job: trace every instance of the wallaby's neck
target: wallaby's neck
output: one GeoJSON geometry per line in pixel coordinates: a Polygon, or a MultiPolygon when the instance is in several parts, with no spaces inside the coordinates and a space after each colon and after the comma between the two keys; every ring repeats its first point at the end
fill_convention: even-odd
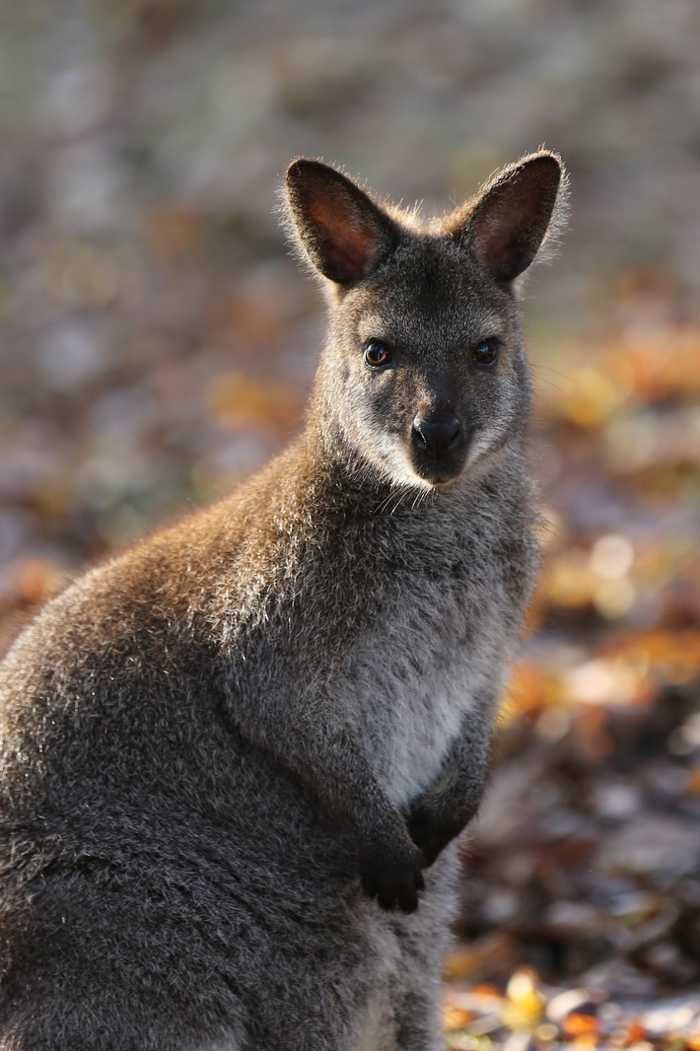
{"type": "Polygon", "coordinates": [[[338,417],[333,402],[333,394],[324,380],[323,372],[319,370],[309,404],[306,425],[302,438],[306,462],[313,467],[314,474],[337,508],[351,514],[356,512],[362,516],[370,515],[398,489],[383,472],[366,458],[355,444],[338,417]]]}

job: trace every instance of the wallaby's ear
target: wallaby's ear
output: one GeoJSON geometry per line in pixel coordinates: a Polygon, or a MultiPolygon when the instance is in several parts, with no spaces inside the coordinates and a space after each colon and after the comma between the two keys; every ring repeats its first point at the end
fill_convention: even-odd
{"type": "Polygon", "coordinates": [[[397,229],[390,217],[350,180],[337,171],[318,161],[299,159],[290,164],[286,178],[286,191],[289,210],[298,240],[312,265],[331,281],[346,285],[365,279],[390,253],[397,243],[397,229]]]}
{"type": "Polygon", "coordinates": [[[500,170],[481,189],[454,233],[466,243],[481,264],[489,270],[498,281],[510,282],[530,265],[544,240],[558,204],[558,198],[562,197],[563,168],[559,156],[547,150],[524,157],[519,161],[500,170]]]}

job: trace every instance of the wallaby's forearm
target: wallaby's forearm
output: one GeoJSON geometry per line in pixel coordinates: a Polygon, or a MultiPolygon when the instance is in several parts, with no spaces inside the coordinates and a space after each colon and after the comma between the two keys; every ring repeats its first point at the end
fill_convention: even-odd
{"type": "Polygon", "coordinates": [[[490,695],[479,698],[475,708],[465,716],[460,734],[453,743],[444,764],[434,782],[416,799],[410,808],[408,825],[412,838],[421,849],[428,865],[432,864],[445,847],[465,828],[475,815],[482,799],[489,772],[493,731],[493,712],[496,700],[490,695]]]}
{"type": "Polygon", "coordinates": [[[332,699],[281,704],[257,703],[254,707],[237,697],[228,704],[230,718],[244,737],[263,749],[305,786],[328,817],[352,830],[356,838],[358,866],[366,891],[386,908],[399,907],[411,912],[417,905],[416,892],[421,887],[420,870],[423,859],[409,833],[405,817],[387,798],[361,746],[332,699]]]}

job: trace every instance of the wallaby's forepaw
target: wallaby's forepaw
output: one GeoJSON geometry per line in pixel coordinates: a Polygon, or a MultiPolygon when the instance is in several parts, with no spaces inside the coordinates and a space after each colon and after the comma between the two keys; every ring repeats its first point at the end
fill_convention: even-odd
{"type": "Polygon", "coordinates": [[[362,887],[368,897],[375,899],[382,908],[389,911],[399,910],[405,913],[412,913],[417,909],[419,901],[418,895],[424,888],[424,881],[421,871],[423,860],[418,854],[413,862],[401,864],[380,861],[366,865],[362,875],[362,887]]]}
{"type": "Polygon", "coordinates": [[[426,867],[430,867],[444,849],[464,828],[465,821],[459,820],[448,821],[440,820],[420,809],[416,809],[409,817],[408,828],[412,839],[422,852],[425,860],[426,867]]]}

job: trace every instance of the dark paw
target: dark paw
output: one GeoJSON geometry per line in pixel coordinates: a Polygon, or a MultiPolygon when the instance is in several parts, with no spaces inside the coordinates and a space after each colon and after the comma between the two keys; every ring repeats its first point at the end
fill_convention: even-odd
{"type": "Polygon", "coordinates": [[[460,832],[463,826],[455,823],[445,824],[438,822],[417,811],[409,820],[408,825],[409,832],[413,841],[423,854],[425,861],[426,867],[430,867],[444,849],[460,832]]]}
{"type": "Polygon", "coordinates": [[[412,913],[417,909],[419,901],[418,895],[424,888],[424,881],[421,872],[421,858],[413,864],[376,864],[367,867],[362,876],[363,890],[368,897],[375,899],[382,908],[389,911],[399,910],[405,913],[412,913]]]}

